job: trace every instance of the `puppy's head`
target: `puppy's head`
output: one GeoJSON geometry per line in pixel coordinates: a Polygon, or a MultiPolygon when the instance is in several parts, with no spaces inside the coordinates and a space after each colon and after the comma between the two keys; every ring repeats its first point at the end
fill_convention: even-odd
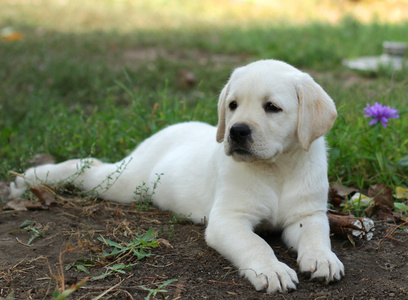
{"type": "Polygon", "coordinates": [[[333,101],[317,83],[307,74],[283,62],[272,60],[262,60],[237,69],[233,73],[229,81],[220,94],[218,106],[219,119],[217,133],[217,142],[224,142],[225,153],[232,156],[236,161],[254,161],[259,160],[274,161],[278,155],[295,147],[301,147],[307,152],[313,141],[325,134],[331,127],[336,117],[336,110],[333,101]]]}

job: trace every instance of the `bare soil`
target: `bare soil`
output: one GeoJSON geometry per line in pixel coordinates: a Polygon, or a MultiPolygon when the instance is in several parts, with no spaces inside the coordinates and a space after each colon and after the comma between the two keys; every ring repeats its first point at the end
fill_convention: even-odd
{"type": "MultiPolygon", "coordinates": [[[[299,274],[300,282],[295,292],[273,295],[255,291],[246,279],[242,278],[233,266],[205,243],[204,235],[205,227],[192,224],[153,207],[142,208],[115,204],[97,200],[59,199],[48,208],[23,211],[5,210],[6,203],[0,203],[0,298],[29,299],[50,299],[55,290],[65,291],[85,278],[89,278],[82,287],[71,294],[70,299],[144,299],[151,292],[150,299],[238,299],[408,299],[408,264],[407,233],[401,231],[402,227],[394,231],[396,225],[378,221],[373,239],[369,241],[356,241],[355,247],[344,237],[332,237],[332,248],[345,265],[346,277],[341,281],[327,285],[309,280],[305,275],[299,274]],[[118,273],[98,280],[90,279],[105,272],[105,267],[119,262],[103,258],[102,250],[113,250],[96,238],[101,237],[118,242],[129,242],[131,238],[146,232],[151,226],[159,239],[159,247],[146,250],[155,255],[139,260],[130,254],[122,258],[120,263],[136,264],[123,274],[118,273]],[[32,226],[44,233],[42,237],[37,237],[28,245],[33,230],[18,229],[25,220],[35,221],[32,226]],[[87,267],[88,274],[73,267],[66,269],[80,259],[94,261],[94,265],[87,267]],[[163,283],[171,279],[178,279],[162,287],[163,283]]],[[[286,248],[278,235],[263,235],[274,249],[278,258],[296,270],[296,254],[286,248]]]]}

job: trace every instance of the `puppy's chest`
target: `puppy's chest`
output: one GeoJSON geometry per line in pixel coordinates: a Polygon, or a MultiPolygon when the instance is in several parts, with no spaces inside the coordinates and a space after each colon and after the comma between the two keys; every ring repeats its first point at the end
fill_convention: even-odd
{"type": "Polygon", "coordinates": [[[259,221],[266,226],[270,228],[279,228],[284,221],[284,216],[286,213],[286,209],[284,203],[282,203],[282,188],[277,184],[274,186],[269,185],[257,190],[253,190],[252,193],[253,198],[251,202],[253,211],[257,216],[259,221]]]}

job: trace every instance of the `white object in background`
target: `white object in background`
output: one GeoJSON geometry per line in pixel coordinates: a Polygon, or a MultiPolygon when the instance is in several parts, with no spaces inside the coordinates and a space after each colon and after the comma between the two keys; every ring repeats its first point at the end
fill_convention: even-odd
{"type": "Polygon", "coordinates": [[[344,60],[343,64],[351,69],[363,71],[377,71],[383,68],[388,68],[392,70],[401,70],[406,67],[405,55],[407,51],[408,47],[408,43],[394,42],[389,42],[387,41],[383,43],[383,49],[384,53],[379,56],[373,56],[361,57],[354,59],[348,60],[344,60]]]}

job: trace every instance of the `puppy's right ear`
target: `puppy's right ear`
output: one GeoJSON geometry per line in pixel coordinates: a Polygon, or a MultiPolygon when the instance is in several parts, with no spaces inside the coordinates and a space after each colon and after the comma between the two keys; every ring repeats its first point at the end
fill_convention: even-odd
{"type": "Polygon", "coordinates": [[[300,78],[299,82],[296,87],[299,104],[299,112],[298,135],[301,146],[306,151],[308,151],[313,141],[323,135],[332,127],[337,115],[335,104],[328,94],[307,74],[303,74],[300,78]]]}
{"type": "Polygon", "coordinates": [[[216,139],[218,143],[219,143],[223,142],[225,133],[226,122],[225,117],[225,105],[227,96],[229,92],[229,83],[227,83],[227,84],[223,89],[219,97],[218,106],[218,119],[217,132],[216,139]]]}

